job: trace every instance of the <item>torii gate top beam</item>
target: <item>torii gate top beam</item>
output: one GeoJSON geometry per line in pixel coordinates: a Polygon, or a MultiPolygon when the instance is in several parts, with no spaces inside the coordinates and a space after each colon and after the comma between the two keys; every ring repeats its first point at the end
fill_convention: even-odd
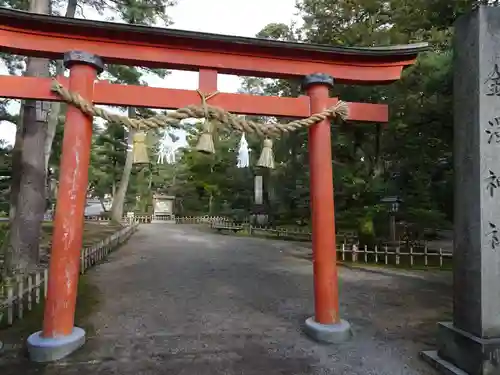
{"type": "Polygon", "coordinates": [[[389,83],[399,79],[403,68],[413,63],[418,53],[427,49],[426,43],[385,47],[338,47],[211,34],[152,27],[49,16],[7,9],[0,9],[0,51],[24,55],[60,59],[63,53],[70,50],[81,50],[100,55],[106,63],[184,70],[215,69],[220,73],[227,74],[281,78],[301,77],[316,72],[326,73],[334,77],[338,83],[363,84],[374,84],[389,83]]]}

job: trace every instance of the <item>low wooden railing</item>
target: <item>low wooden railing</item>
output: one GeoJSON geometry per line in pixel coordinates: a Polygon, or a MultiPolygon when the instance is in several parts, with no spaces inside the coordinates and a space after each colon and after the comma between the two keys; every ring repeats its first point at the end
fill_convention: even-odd
{"type": "Polygon", "coordinates": [[[176,217],[175,220],[177,224],[202,224],[223,223],[233,223],[233,220],[222,216],[185,216],[183,217],[176,217]]]}
{"type": "MultiPolygon", "coordinates": [[[[0,326],[11,326],[15,320],[21,319],[25,316],[25,311],[31,311],[36,305],[41,303],[46,298],[48,278],[49,273],[47,268],[36,273],[24,276],[19,276],[0,286],[0,326]]],[[[89,269],[103,260],[115,249],[125,242],[138,228],[138,222],[121,229],[109,237],[83,249],[80,258],[81,262],[80,269],[81,275],[89,269]]]]}
{"type": "Polygon", "coordinates": [[[287,239],[305,241],[311,241],[312,237],[312,232],[308,229],[297,229],[273,228],[268,228],[259,226],[255,226],[249,225],[248,230],[250,235],[261,236],[270,236],[277,237],[281,239],[287,239]]]}
{"type": "MultiPolygon", "coordinates": [[[[370,248],[367,246],[360,246],[358,240],[354,234],[350,232],[339,232],[337,235],[337,259],[345,262],[375,264],[416,267],[426,267],[451,268],[453,252],[440,249],[432,249],[425,243],[418,245],[409,245],[403,242],[385,246],[374,246],[370,248]]],[[[262,227],[246,224],[242,226],[229,223],[212,223],[211,228],[219,232],[225,231],[237,233],[242,232],[247,235],[301,241],[312,241],[312,234],[309,229],[294,229],[262,227]]]]}
{"type": "Polygon", "coordinates": [[[449,251],[445,251],[441,248],[437,249],[432,249],[425,245],[413,247],[402,244],[398,246],[375,246],[371,248],[364,246],[341,244],[337,249],[337,259],[345,262],[388,265],[403,266],[411,268],[420,267],[428,268],[429,267],[445,269],[451,269],[452,263],[453,253],[449,251]]]}
{"type": "MultiPolygon", "coordinates": [[[[160,221],[171,222],[175,221],[176,224],[210,224],[216,222],[233,223],[233,220],[229,218],[221,216],[186,216],[164,215],[155,215],[137,214],[133,214],[135,215],[130,217],[126,215],[123,215],[122,222],[126,223],[137,222],[135,223],[147,224],[153,221],[160,221]]],[[[108,222],[112,220],[107,216],[93,215],[91,216],[85,216],[85,221],[91,221],[108,222]]]]}
{"type": "MultiPolygon", "coordinates": [[[[152,215],[134,215],[133,219],[126,216],[123,216],[122,221],[124,223],[138,223],[143,224],[150,223],[152,219],[152,215]]],[[[111,218],[107,216],[95,215],[88,215],[84,217],[86,221],[108,222],[110,222],[111,218]]]]}

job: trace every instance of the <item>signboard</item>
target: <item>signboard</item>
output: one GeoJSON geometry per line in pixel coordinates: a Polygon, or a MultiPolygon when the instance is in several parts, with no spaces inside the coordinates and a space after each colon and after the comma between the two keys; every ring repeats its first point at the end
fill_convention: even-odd
{"type": "Polygon", "coordinates": [[[155,203],[154,210],[155,214],[171,214],[172,212],[173,201],[169,199],[164,199],[156,198],[155,203]]]}

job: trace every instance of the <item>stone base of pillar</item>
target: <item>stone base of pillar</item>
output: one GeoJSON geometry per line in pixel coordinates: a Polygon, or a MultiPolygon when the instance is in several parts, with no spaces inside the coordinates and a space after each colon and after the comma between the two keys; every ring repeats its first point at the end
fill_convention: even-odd
{"type": "Polygon", "coordinates": [[[65,357],[72,353],[85,344],[85,330],[74,326],[73,331],[70,335],[56,338],[45,338],[41,336],[41,331],[35,333],[29,336],[27,341],[27,345],[30,361],[42,363],[56,361],[65,357]]]}
{"type": "Polygon", "coordinates": [[[500,374],[500,338],[496,338],[486,339],[477,337],[467,332],[457,328],[450,322],[440,322],[438,325],[438,350],[434,351],[422,352],[421,355],[423,359],[435,367],[444,374],[452,375],[485,375],[500,374]]]}
{"type": "Polygon", "coordinates": [[[316,322],[313,317],[306,319],[305,326],[305,333],[310,337],[316,341],[323,343],[327,343],[332,344],[341,343],[347,341],[352,337],[352,333],[350,324],[346,321],[342,320],[337,324],[321,324],[316,322]]]}

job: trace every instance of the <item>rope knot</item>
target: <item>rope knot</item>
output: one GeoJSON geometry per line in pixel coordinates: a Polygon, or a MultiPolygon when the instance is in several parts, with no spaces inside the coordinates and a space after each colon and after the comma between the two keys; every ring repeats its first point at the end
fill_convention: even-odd
{"type": "Polygon", "coordinates": [[[218,91],[205,95],[198,89],[197,92],[201,98],[202,102],[202,106],[204,117],[204,122],[202,126],[202,133],[200,137],[196,146],[196,150],[203,153],[210,154],[215,154],[215,149],[213,139],[213,133],[215,129],[210,118],[211,116],[207,102],[211,98],[218,94],[218,91]]]}

